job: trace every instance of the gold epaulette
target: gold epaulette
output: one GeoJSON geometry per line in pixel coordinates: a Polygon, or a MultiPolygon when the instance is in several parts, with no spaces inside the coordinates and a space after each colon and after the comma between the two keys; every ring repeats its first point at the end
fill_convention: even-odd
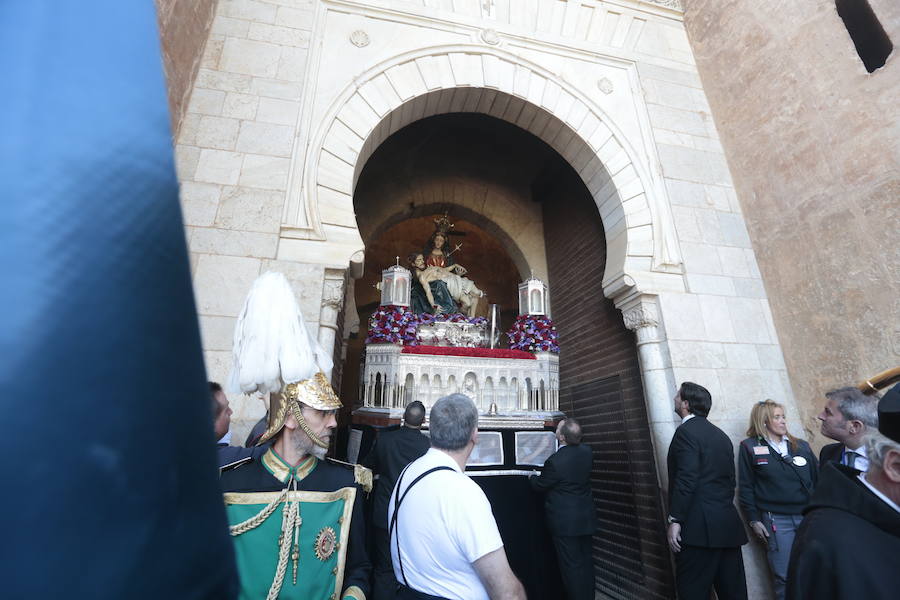
{"type": "Polygon", "coordinates": [[[327,460],[333,463],[341,465],[349,468],[353,468],[355,482],[361,486],[366,493],[370,493],[373,487],[373,474],[371,470],[359,464],[350,463],[332,458],[328,457],[327,460]]]}

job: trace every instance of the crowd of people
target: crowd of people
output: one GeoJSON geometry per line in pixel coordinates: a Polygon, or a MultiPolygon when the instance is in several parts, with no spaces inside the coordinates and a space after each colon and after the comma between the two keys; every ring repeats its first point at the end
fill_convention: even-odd
{"type": "Polygon", "coordinates": [[[674,411],[683,419],[671,442],[668,458],[669,490],[668,543],[675,557],[678,598],[708,600],[714,589],[719,600],[740,600],[748,597],[741,547],[748,542],[747,529],[765,548],[777,600],[881,598],[895,598],[900,578],[896,567],[900,544],[900,386],[896,386],[880,400],[852,386],[828,391],[824,408],[818,416],[823,434],[836,441],[822,448],[818,460],[807,442],[788,433],[784,407],[768,399],[752,406],[747,436],[738,446],[737,476],[731,439],[707,419],[713,401],[708,391],[695,383],[684,382],[676,393],[674,411]],[[735,487],[743,519],[734,504],[735,487]]]}
{"type": "MultiPolygon", "coordinates": [[[[512,569],[490,503],[482,488],[466,474],[466,464],[478,441],[478,410],[470,397],[455,393],[435,401],[428,415],[428,437],[422,434],[427,409],[418,400],[407,405],[401,426],[383,429],[362,466],[327,458],[341,405],[325,374],[332,364],[305,330],[288,282],[278,274],[268,273],[255,282],[236,328],[232,387],[269,397],[267,415],[242,449],[228,445],[229,402],[220,384],[209,383],[215,432],[219,445],[222,488],[240,577],[242,599],[497,600],[526,598],[525,588],[512,569]],[[296,327],[272,327],[272,314],[288,318],[296,327]],[[371,527],[367,527],[364,505],[371,498],[371,527]]],[[[667,541],[674,556],[677,596],[682,600],[737,600],[748,598],[742,548],[752,537],[765,547],[777,599],[893,599],[900,583],[900,570],[894,569],[900,551],[900,383],[880,399],[851,386],[827,392],[820,418],[822,433],[835,441],[816,456],[807,442],[789,433],[784,405],[765,399],[752,405],[746,438],[737,445],[707,418],[714,402],[707,388],[684,381],[674,395],[674,411],[681,420],[671,440],[667,459],[668,481],[667,541]]],[[[558,597],[586,600],[596,597],[591,538],[600,534],[590,485],[594,451],[583,442],[582,424],[570,416],[559,421],[555,433],[559,447],[529,479],[531,489],[544,494],[546,518],[563,584],[558,597]]]]}

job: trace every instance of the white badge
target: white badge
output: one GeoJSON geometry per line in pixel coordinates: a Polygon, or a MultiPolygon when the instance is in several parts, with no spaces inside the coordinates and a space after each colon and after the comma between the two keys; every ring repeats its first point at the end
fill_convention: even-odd
{"type": "Polygon", "coordinates": [[[793,458],[793,462],[795,466],[801,467],[807,465],[807,461],[804,457],[800,456],[794,456],[793,458]]]}

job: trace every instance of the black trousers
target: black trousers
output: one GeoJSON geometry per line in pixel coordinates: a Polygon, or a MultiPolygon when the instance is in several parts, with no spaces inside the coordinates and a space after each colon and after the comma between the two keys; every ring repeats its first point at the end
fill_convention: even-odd
{"type": "Polygon", "coordinates": [[[675,554],[676,562],[676,585],[679,600],[708,600],[714,587],[719,600],[747,600],[748,596],[743,561],[740,547],[726,548],[711,548],[683,545],[681,551],[675,554]]]}
{"type": "Polygon", "coordinates": [[[553,536],[560,571],[568,600],[593,600],[595,596],[594,583],[594,572],[592,554],[592,535],[582,536],[553,536]]]}
{"type": "Polygon", "coordinates": [[[373,525],[371,529],[374,540],[373,577],[372,600],[392,600],[396,597],[398,584],[395,578],[390,550],[388,530],[373,525]]]}

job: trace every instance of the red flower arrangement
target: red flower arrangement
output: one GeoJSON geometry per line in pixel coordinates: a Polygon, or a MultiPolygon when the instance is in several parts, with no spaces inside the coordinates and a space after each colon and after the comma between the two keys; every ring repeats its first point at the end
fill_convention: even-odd
{"type": "Polygon", "coordinates": [[[559,353],[558,334],[555,326],[550,318],[544,316],[526,315],[519,315],[512,327],[506,334],[509,339],[509,348],[517,350],[522,350],[530,352],[550,352],[559,353]]]}
{"type": "Polygon", "coordinates": [[[369,327],[365,344],[393,343],[412,346],[417,345],[416,332],[419,322],[417,315],[403,307],[392,305],[384,305],[378,307],[369,320],[369,327]]]}

